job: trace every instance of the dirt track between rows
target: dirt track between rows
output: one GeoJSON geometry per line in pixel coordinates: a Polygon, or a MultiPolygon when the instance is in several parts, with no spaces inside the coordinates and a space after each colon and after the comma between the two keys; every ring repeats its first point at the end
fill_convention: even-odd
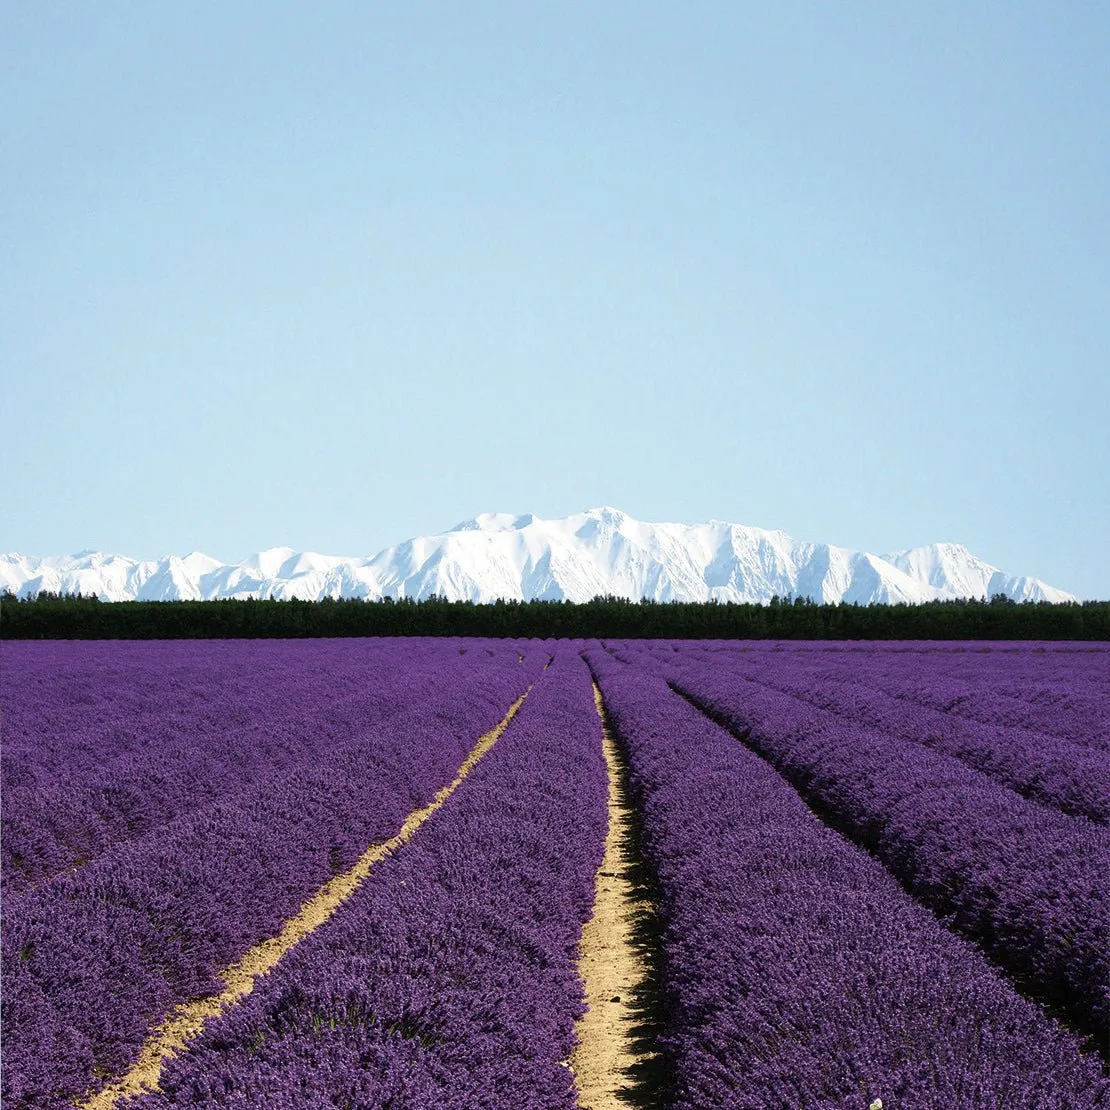
{"type": "Polygon", "coordinates": [[[637,1096],[640,1076],[653,1055],[644,1042],[643,998],[651,970],[638,936],[643,920],[652,916],[655,909],[637,876],[638,866],[632,847],[635,842],[632,807],[629,799],[624,762],[617,743],[606,723],[600,690],[594,685],[594,699],[603,724],[603,747],[608,773],[608,825],[603,860],[597,875],[593,917],[584,926],[580,946],[579,971],[584,983],[588,1010],[575,1026],[579,1042],[570,1060],[581,1110],[615,1110],[642,1102],[637,1096]]]}

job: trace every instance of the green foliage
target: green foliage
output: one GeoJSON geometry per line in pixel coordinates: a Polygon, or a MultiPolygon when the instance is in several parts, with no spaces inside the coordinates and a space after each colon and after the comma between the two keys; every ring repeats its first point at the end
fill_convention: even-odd
{"type": "Polygon", "coordinates": [[[462,636],[563,638],[1110,640],[1110,602],[1053,603],[1016,603],[996,597],[988,601],[947,601],[913,605],[820,604],[805,598],[775,598],[767,605],[723,603],[635,602],[607,595],[582,604],[553,601],[452,602],[442,598],[314,601],[241,600],[100,603],[97,598],[43,593],[32,599],[17,599],[9,593],[0,597],[0,639],[145,639],[364,636],[462,636]]]}

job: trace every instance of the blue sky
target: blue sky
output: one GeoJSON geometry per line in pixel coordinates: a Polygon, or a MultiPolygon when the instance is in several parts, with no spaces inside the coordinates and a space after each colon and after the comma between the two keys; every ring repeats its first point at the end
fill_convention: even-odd
{"type": "Polygon", "coordinates": [[[41,555],[94,547],[144,557],[200,549],[228,561],[275,544],[355,555],[492,510],[559,516],[603,503],[654,520],[726,519],[879,552],[942,539],[962,542],[993,563],[1088,596],[1110,597],[1110,66],[1110,9],[1103,3],[933,2],[928,4],[540,3],[9,5],[0,42],[0,341],[5,399],[3,548],[41,555]]]}

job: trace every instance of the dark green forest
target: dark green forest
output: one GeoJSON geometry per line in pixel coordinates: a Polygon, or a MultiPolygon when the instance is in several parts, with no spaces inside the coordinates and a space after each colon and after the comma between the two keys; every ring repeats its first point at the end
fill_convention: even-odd
{"type": "Polygon", "coordinates": [[[0,639],[140,639],[377,636],[448,636],[580,638],[776,639],[1110,640],[1110,602],[1054,603],[1015,603],[1000,595],[989,601],[944,601],[913,605],[818,604],[807,599],[774,599],[768,604],[635,602],[615,597],[600,597],[586,603],[541,601],[453,602],[434,597],[426,600],[341,600],[301,601],[253,600],[100,602],[97,598],[43,593],[32,599],[17,599],[9,593],[0,597],[0,639]]]}

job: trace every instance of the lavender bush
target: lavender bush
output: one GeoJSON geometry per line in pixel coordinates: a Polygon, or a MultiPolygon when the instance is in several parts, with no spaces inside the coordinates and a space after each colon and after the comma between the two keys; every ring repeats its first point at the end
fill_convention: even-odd
{"type": "Polygon", "coordinates": [[[823,825],[773,769],[670,690],[646,668],[627,667],[596,651],[591,655],[613,723],[628,749],[632,783],[642,809],[644,847],[660,881],[664,927],[663,1000],[667,1015],[664,1043],[675,1076],[669,1106],[695,1108],[864,1108],[879,1098],[885,1110],[937,1108],[1097,1107],[1110,1101],[1110,1087],[1094,1058],[1082,1056],[1079,1041],[1014,991],[971,945],[951,935],[903,891],[882,866],[823,825]]]}
{"type": "MultiPolygon", "coordinates": [[[[478,737],[497,722],[547,658],[521,666],[515,653],[447,652],[442,642],[426,650],[441,669],[439,689],[418,683],[423,699],[380,726],[359,727],[353,703],[351,728],[328,743],[313,742],[317,713],[326,718],[331,698],[344,702],[353,679],[349,671],[329,682],[319,674],[313,692],[304,689],[286,730],[303,735],[304,745],[285,744],[274,753],[270,773],[220,800],[184,810],[150,834],[118,844],[74,874],[59,876],[5,904],[2,956],[4,973],[4,1105],[59,1107],[129,1066],[149,1032],[177,1001],[219,989],[214,974],[262,939],[273,934],[330,875],[349,866],[371,842],[391,837],[408,811],[428,801],[451,777],[478,737]]],[[[404,663],[376,674],[371,665],[359,670],[357,684],[371,705],[404,683],[404,663]]],[[[244,711],[234,699],[224,707],[229,718],[244,711]]],[[[420,651],[407,658],[420,675],[420,651]]],[[[237,753],[228,749],[226,758],[234,767],[237,753]]]]}
{"type": "Polygon", "coordinates": [[[796,786],[804,798],[856,841],[871,850],[914,895],[996,958],[1033,995],[1068,1012],[1074,1020],[1104,1039],[1110,1032],[1110,933],[1106,903],[1106,875],[1110,873],[1110,830],[1084,819],[1068,817],[1029,802],[954,758],[876,729],[860,726],[745,677],[747,663],[728,664],[724,651],[721,662],[685,661],[678,655],[662,663],[674,684],[728,724],[796,786]]]}
{"type": "Polygon", "coordinates": [[[168,1065],[160,1093],[137,1100],[135,1110],[187,1106],[356,1106],[438,1110],[450,1106],[513,1110],[576,1106],[571,1074],[564,1063],[574,1046],[573,1022],[582,1009],[576,947],[582,923],[590,913],[606,828],[606,775],[588,672],[576,655],[558,657],[498,743],[416,837],[383,863],[334,918],[293,951],[241,1006],[211,1024],[193,1050],[168,1065]]]}
{"type": "MultiPolygon", "coordinates": [[[[1080,736],[1065,738],[1035,731],[1016,722],[1012,699],[999,699],[985,678],[981,680],[973,703],[970,692],[976,685],[965,675],[961,680],[965,708],[974,705],[973,717],[938,707],[945,699],[938,695],[931,704],[885,691],[896,690],[899,664],[903,681],[922,684],[922,673],[932,666],[915,656],[910,670],[903,655],[896,665],[881,652],[831,653],[823,657],[812,651],[791,653],[785,666],[780,653],[768,653],[758,660],[745,657],[744,676],[862,726],[934,748],[956,758],[1037,803],[1110,825],[1110,753],[1084,745],[1080,736]]],[[[712,662],[714,655],[683,653],[684,661],[696,657],[712,662]]],[[[933,679],[936,689],[948,689],[943,679],[933,679]]],[[[945,659],[948,652],[934,652],[945,659]]]]}
{"type": "MultiPolygon", "coordinates": [[[[474,671],[475,662],[495,662],[483,649],[467,659],[465,642],[302,641],[298,642],[214,642],[5,644],[0,702],[4,713],[2,871],[3,894],[10,898],[59,873],[84,865],[111,847],[152,833],[179,814],[243,795],[285,768],[298,768],[313,751],[324,762],[330,749],[434,696],[436,689],[474,671]]],[[[488,647],[502,664],[517,663],[516,645],[507,642],[488,647]]],[[[532,649],[531,673],[541,654],[532,649]]]]}

